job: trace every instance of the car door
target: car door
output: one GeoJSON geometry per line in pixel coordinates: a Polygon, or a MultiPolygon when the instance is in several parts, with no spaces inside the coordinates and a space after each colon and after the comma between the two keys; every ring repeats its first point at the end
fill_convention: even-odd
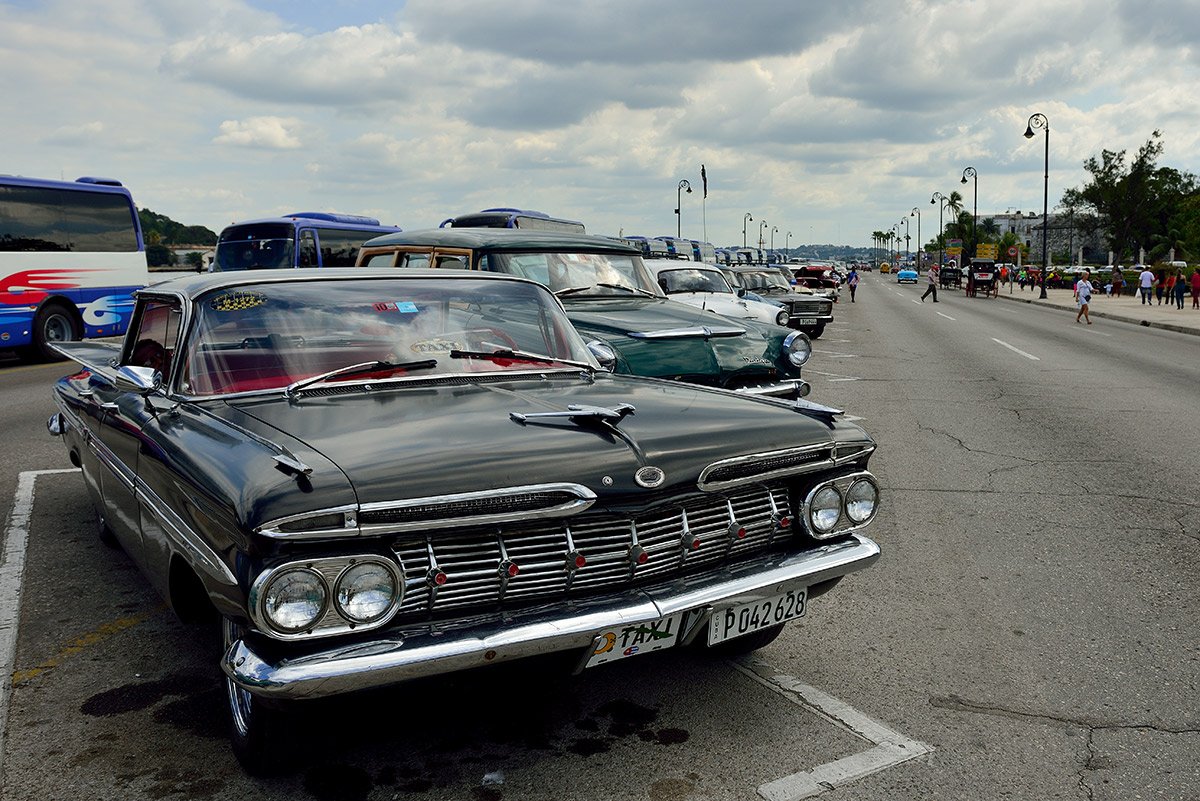
{"type": "MultiPolygon", "coordinates": [[[[101,489],[106,520],[113,533],[130,554],[136,559],[142,544],[137,491],[141,456],[145,450],[155,448],[155,444],[145,433],[146,425],[158,413],[148,397],[115,387],[105,391],[101,404],[104,411],[97,433],[100,448],[107,457],[109,469],[102,472],[101,489]]],[[[171,374],[181,317],[180,302],[171,298],[151,299],[140,301],[120,362],[120,366],[152,367],[162,375],[165,387],[171,374]]]]}

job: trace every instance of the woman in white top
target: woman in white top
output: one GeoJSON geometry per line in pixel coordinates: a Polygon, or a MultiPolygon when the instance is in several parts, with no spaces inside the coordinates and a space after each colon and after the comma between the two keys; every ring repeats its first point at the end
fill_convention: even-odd
{"type": "Polygon", "coordinates": [[[1086,320],[1087,324],[1091,325],[1088,309],[1092,292],[1092,286],[1090,280],[1090,273],[1085,270],[1075,286],[1075,297],[1079,305],[1079,311],[1077,312],[1076,323],[1080,322],[1081,315],[1086,320]]]}

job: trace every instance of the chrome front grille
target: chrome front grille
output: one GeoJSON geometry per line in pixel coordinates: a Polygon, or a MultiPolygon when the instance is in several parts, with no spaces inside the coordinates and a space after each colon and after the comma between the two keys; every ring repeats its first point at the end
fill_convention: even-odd
{"type": "Polygon", "coordinates": [[[816,299],[800,299],[792,302],[792,315],[808,317],[825,315],[830,313],[832,304],[829,301],[816,299]]]}
{"type": "Polygon", "coordinates": [[[406,575],[406,596],[395,620],[421,620],[450,613],[460,615],[553,598],[580,597],[637,586],[745,558],[793,535],[790,527],[779,526],[780,517],[791,518],[786,487],[756,485],[725,494],[697,495],[660,505],[636,517],[586,515],[567,520],[515,523],[464,532],[442,531],[417,539],[408,534],[397,538],[392,547],[406,575]],[[508,576],[503,568],[511,564],[519,569],[515,576],[508,576]],[[639,547],[647,554],[644,563],[636,562],[639,547]],[[446,583],[437,586],[432,577],[441,573],[446,583]],[[587,562],[576,569],[574,556],[582,556],[587,562]],[[744,537],[738,538],[735,530],[744,529],[744,537]]]}

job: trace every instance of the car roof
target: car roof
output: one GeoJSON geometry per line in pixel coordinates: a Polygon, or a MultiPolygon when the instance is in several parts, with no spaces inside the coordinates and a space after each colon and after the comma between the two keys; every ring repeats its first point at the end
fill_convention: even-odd
{"type": "Polygon", "coordinates": [[[376,237],[363,244],[367,248],[406,245],[429,247],[435,246],[508,251],[529,251],[568,250],[621,253],[640,255],[640,248],[606,237],[572,233],[518,229],[486,228],[437,228],[408,231],[376,237]]]}
{"type": "Polygon", "coordinates": [[[180,294],[193,297],[212,290],[267,283],[292,283],[314,281],[358,280],[371,279],[410,280],[417,278],[442,280],[461,279],[513,281],[541,285],[520,277],[492,272],[446,269],[390,268],[330,268],[223,271],[169,279],[138,290],[138,294],[180,294]]]}

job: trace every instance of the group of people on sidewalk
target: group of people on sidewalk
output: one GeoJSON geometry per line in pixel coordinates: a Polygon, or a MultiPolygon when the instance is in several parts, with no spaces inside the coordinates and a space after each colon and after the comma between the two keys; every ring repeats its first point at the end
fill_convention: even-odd
{"type": "MultiPolygon", "coordinates": [[[[1185,277],[1183,269],[1179,268],[1173,271],[1167,271],[1165,275],[1157,276],[1147,267],[1140,273],[1138,287],[1143,305],[1154,305],[1153,298],[1157,298],[1157,305],[1161,305],[1165,296],[1169,306],[1173,299],[1177,309],[1184,309],[1184,296],[1190,287],[1193,309],[1200,309],[1200,268],[1196,269],[1189,279],[1185,277]]],[[[1115,283],[1113,294],[1118,294],[1115,283]]]]}

